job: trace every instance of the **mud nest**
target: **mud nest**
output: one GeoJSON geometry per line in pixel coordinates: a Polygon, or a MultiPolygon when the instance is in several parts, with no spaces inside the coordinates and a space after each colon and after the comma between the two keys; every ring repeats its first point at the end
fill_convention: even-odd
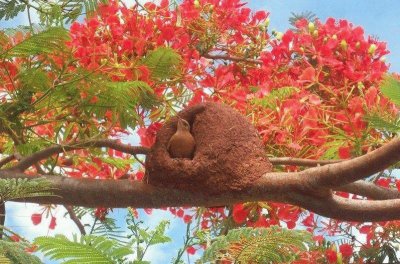
{"type": "Polygon", "coordinates": [[[193,159],[172,159],[167,150],[168,141],[175,132],[177,124],[177,117],[172,118],[158,131],[156,141],[146,159],[146,175],[148,183],[152,185],[205,193],[214,194],[229,191],[238,191],[250,185],[265,173],[271,171],[272,165],[265,156],[261,141],[254,127],[248,122],[246,118],[235,110],[225,105],[216,103],[204,103],[187,108],[179,113],[178,116],[188,121],[191,126],[191,132],[196,142],[196,147],[193,159]]]}

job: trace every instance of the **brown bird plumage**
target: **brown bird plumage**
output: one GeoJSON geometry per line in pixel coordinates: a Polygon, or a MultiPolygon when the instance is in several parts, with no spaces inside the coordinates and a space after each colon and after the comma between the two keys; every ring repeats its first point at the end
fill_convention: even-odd
{"type": "Polygon", "coordinates": [[[190,132],[190,127],[189,123],[185,120],[178,117],[177,130],[173,136],[170,139],[168,143],[167,149],[169,153],[172,158],[193,158],[193,154],[195,149],[195,142],[194,138],[190,132]]]}

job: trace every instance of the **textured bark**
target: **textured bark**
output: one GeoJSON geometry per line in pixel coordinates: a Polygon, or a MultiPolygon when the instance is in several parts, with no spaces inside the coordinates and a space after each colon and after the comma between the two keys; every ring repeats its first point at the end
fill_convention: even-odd
{"type": "MultiPolygon", "coordinates": [[[[276,164],[294,164],[302,166],[317,166],[300,172],[286,173],[269,172],[271,164],[266,158],[254,129],[249,126],[240,115],[224,108],[220,108],[204,104],[194,107],[179,114],[195,127],[193,132],[198,148],[193,160],[171,159],[165,149],[166,142],[173,133],[174,121],[169,122],[158,137],[155,150],[121,144],[116,141],[103,139],[87,141],[64,146],[55,145],[21,159],[13,168],[0,170],[0,178],[24,178],[31,179],[42,177],[49,181],[54,189],[54,196],[28,198],[20,201],[92,207],[121,207],[154,208],[174,206],[204,206],[208,207],[228,205],[241,202],[266,200],[294,204],[327,217],[355,221],[379,221],[400,219],[400,193],[396,190],[383,188],[360,180],[385,169],[400,161],[400,139],[395,139],[378,149],[358,158],[342,161],[315,161],[286,158],[271,160],[276,164]],[[92,147],[105,147],[115,149],[132,155],[147,154],[150,160],[145,163],[151,173],[147,180],[151,183],[126,180],[101,180],[81,178],[70,178],[53,175],[29,175],[22,173],[28,168],[53,155],[72,150],[92,147]],[[348,192],[376,200],[359,200],[345,199],[332,194],[332,190],[348,192]],[[164,173],[165,165],[171,174],[164,173]],[[222,127],[229,131],[217,130],[222,127]],[[211,137],[214,132],[218,137],[211,137]],[[178,178],[167,178],[171,175],[178,178]]],[[[12,158],[7,158],[3,163],[10,162],[12,158]]]]}

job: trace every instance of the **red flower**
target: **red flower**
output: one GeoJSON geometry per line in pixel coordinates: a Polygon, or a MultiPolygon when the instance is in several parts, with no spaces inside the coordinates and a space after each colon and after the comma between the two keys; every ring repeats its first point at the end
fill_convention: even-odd
{"type": "Polygon", "coordinates": [[[136,180],[140,180],[139,181],[143,179],[145,174],[143,171],[138,171],[135,176],[136,176],[136,180]]]}
{"type": "Polygon", "coordinates": [[[146,214],[149,215],[151,214],[153,209],[151,208],[145,208],[143,209],[146,214]]]}
{"type": "Polygon", "coordinates": [[[350,147],[340,147],[338,151],[339,151],[339,157],[342,159],[347,159],[351,157],[350,152],[350,147]]]}
{"type": "Polygon", "coordinates": [[[185,215],[183,218],[185,224],[186,222],[186,224],[192,221],[192,216],[188,215],[185,215]]]}
{"type": "Polygon", "coordinates": [[[245,222],[249,213],[249,210],[245,209],[244,205],[242,204],[235,204],[233,208],[233,219],[236,223],[240,224],[244,222],[245,222]]]}
{"type": "Polygon", "coordinates": [[[192,246],[191,246],[186,249],[186,250],[188,254],[193,255],[196,253],[196,249],[192,246]]]}
{"type": "Polygon", "coordinates": [[[327,250],[326,250],[325,254],[327,259],[329,263],[336,263],[337,261],[337,252],[330,249],[329,249],[327,250]]]}
{"type": "Polygon", "coordinates": [[[376,184],[382,187],[389,188],[390,182],[391,184],[391,179],[389,178],[379,178],[376,183],[378,183],[376,184]]]}
{"type": "Polygon", "coordinates": [[[314,221],[314,214],[312,213],[310,213],[309,216],[306,217],[302,222],[305,226],[310,227],[314,225],[315,224],[314,221]]]}
{"type": "Polygon", "coordinates": [[[156,132],[161,128],[162,124],[157,122],[152,124],[148,127],[147,128],[143,127],[138,129],[138,132],[137,132],[140,137],[140,144],[145,147],[150,147],[154,144],[156,136],[156,132]]]}
{"type": "Polygon", "coordinates": [[[184,210],[180,209],[179,209],[176,214],[178,217],[182,218],[184,215],[184,210]]]}
{"type": "Polygon", "coordinates": [[[307,67],[299,77],[300,80],[303,81],[314,82],[315,80],[315,69],[312,67],[308,67],[308,69],[307,67]]]}
{"type": "Polygon", "coordinates": [[[51,220],[49,225],[49,229],[50,229],[54,230],[56,226],[56,219],[53,215],[51,218],[51,220]]]}
{"type": "Polygon", "coordinates": [[[34,225],[37,225],[41,223],[42,218],[42,214],[32,214],[31,216],[31,220],[34,225]]]}
{"type": "Polygon", "coordinates": [[[351,257],[353,254],[353,249],[351,245],[347,244],[343,244],[339,246],[339,250],[341,253],[343,257],[351,257]]]}
{"type": "Polygon", "coordinates": [[[15,235],[10,236],[10,239],[15,242],[19,242],[20,241],[20,237],[19,236],[14,234],[15,235]]]}

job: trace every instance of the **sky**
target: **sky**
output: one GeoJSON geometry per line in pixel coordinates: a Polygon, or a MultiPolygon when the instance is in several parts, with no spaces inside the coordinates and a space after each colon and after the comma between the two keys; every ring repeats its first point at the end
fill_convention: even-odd
{"type": "MultiPolygon", "coordinates": [[[[399,17],[400,1],[396,0],[382,0],[378,1],[370,0],[338,0],[332,1],[310,0],[269,0],[263,1],[249,0],[248,3],[253,10],[265,10],[270,12],[270,28],[282,32],[290,27],[288,20],[291,16],[291,12],[299,14],[306,11],[310,11],[316,15],[321,21],[325,21],[329,17],[333,17],[339,19],[347,19],[356,26],[362,26],[367,34],[378,38],[382,41],[387,42],[390,53],[387,57],[387,61],[391,64],[390,71],[395,72],[400,72],[400,21],[399,17]]],[[[6,225],[30,240],[39,235],[52,235],[60,233],[64,233],[70,237],[72,233],[78,233],[78,228],[65,216],[65,210],[61,207],[57,208],[55,212],[57,216],[57,225],[54,231],[47,228],[50,219],[47,219],[47,224],[43,224],[36,226],[33,225],[30,219],[31,214],[39,212],[39,206],[28,204],[12,203],[6,203],[7,209],[6,225]]],[[[171,224],[166,234],[173,238],[173,243],[150,248],[146,259],[155,264],[162,264],[169,263],[172,257],[176,256],[176,252],[183,243],[183,239],[185,226],[181,220],[174,217],[169,213],[165,211],[157,210],[152,215],[148,216],[141,211],[140,216],[147,226],[154,227],[162,219],[170,218],[171,224]]],[[[25,14],[22,14],[12,21],[0,21],[0,29],[13,26],[27,23],[27,18],[25,14]]],[[[126,211],[122,209],[116,209],[112,214],[117,217],[119,225],[124,226],[124,218],[126,211]]],[[[131,138],[129,142],[137,142],[137,138],[131,138]]],[[[84,219],[84,222],[89,222],[91,219],[84,219]]],[[[55,263],[47,260],[46,263],[55,263]]]]}

